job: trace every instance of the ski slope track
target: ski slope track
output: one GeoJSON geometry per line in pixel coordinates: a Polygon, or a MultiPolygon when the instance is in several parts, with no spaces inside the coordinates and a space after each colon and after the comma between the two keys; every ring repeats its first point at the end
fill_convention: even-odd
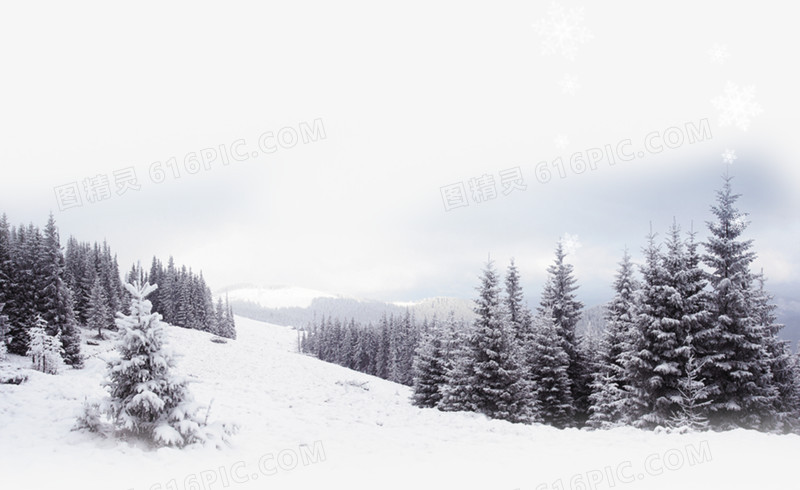
{"type": "MultiPolygon", "coordinates": [[[[27,370],[29,380],[21,385],[0,385],[0,489],[206,490],[213,489],[410,489],[585,490],[607,488],[638,489],[713,489],[794,488],[798,479],[794,465],[800,452],[800,436],[781,436],[741,430],[722,433],[665,434],[623,428],[607,431],[559,430],[545,426],[512,424],[466,413],[445,413],[432,409],[419,409],[410,404],[410,388],[323,362],[296,352],[297,332],[291,329],[237,317],[238,340],[212,344],[209,334],[175,327],[167,328],[169,345],[179,354],[177,370],[192,380],[191,389],[198,403],[214,402],[208,419],[238,422],[240,430],[228,448],[201,447],[152,449],[139,442],[111,439],[72,430],[84,399],[104,396],[105,358],[114,354],[109,340],[96,347],[84,346],[89,357],[83,370],[64,369],[57,377],[27,370]]],[[[28,367],[28,359],[11,355],[11,364],[28,367]]]]}

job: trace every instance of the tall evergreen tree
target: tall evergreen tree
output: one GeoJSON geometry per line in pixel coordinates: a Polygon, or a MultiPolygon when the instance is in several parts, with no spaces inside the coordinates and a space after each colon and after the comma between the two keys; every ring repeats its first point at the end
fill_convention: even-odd
{"type": "Polygon", "coordinates": [[[514,348],[515,334],[509,326],[505,309],[502,304],[498,275],[491,260],[483,271],[474,310],[476,316],[473,335],[470,340],[470,350],[473,357],[473,400],[478,411],[491,417],[514,421],[518,421],[524,404],[521,381],[521,370],[515,355],[514,348]]]}
{"type": "Polygon", "coordinates": [[[508,316],[508,320],[511,327],[515,342],[521,341],[527,323],[531,322],[531,315],[524,302],[524,297],[522,287],[520,283],[520,275],[513,258],[512,258],[506,274],[504,303],[508,316]]]}
{"type": "Polygon", "coordinates": [[[58,233],[52,213],[44,230],[44,237],[37,263],[39,279],[37,286],[39,299],[38,310],[50,329],[49,335],[59,334],[64,351],[64,360],[67,364],[77,368],[83,366],[83,359],[80,346],[81,338],[74,316],[72,296],[63,279],[65,266],[58,233]]]}
{"type": "Polygon", "coordinates": [[[0,361],[4,361],[7,357],[7,353],[6,336],[8,329],[8,319],[7,315],[3,315],[3,311],[5,304],[0,302],[0,361]]]}
{"type": "Polygon", "coordinates": [[[89,328],[97,331],[97,337],[103,339],[103,335],[102,331],[104,328],[108,329],[113,322],[114,318],[108,305],[105,288],[103,287],[99,277],[96,278],[90,295],[87,314],[88,314],[86,325],[89,328]]]}
{"type": "Polygon", "coordinates": [[[583,305],[577,298],[575,292],[578,288],[572,265],[565,262],[566,254],[561,240],[558,241],[555,252],[556,256],[554,263],[547,268],[548,275],[538,310],[539,316],[552,319],[557,334],[569,359],[569,365],[568,374],[572,391],[571,395],[575,405],[575,414],[576,422],[580,425],[588,416],[591,375],[585,364],[585,357],[579,347],[576,337],[576,326],[580,318],[583,305]]]}
{"type": "Polygon", "coordinates": [[[529,344],[530,348],[528,359],[530,387],[534,390],[535,409],[528,408],[535,413],[529,413],[529,418],[538,421],[560,428],[564,428],[573,424],[575,407],[572,395],[572,382],[569,377],[570,358],[564,347],[564,343],[556,326],[553,315],[541,312],[535,317],[529,344]]]}
{"type": "Polygon", "coordinates": [[[781,339],[777,336],[784,326],[778,322],[775,313],[777,307],[773,301],[773,297],[765,288],[766,279],[762,270],[755,278],[755,287],[753,299],[754,318],[764,337],[763,341],[769,354],[770,368],[777,394],[774,400],[775,422],[775,428],[780,431],[787,432],[800,430],[800,392],[795,382],[795,368],[790,343],[781,339]]]}
{"type": "Polygon", "coordinates": [[[413,389],[414,387],[413,398],[414,404],[421,407],[436,407],[442,399],[442,389],[446,381],[446,365],[444,339],[443,331],[435,316],[430,325],[423,329],[422,338],[417,350],[413,365],[414,375],[413,389]]]}
{"type": "Polygon", "coordinates": [[[472,347],[475,343],[476,329],[474,324],[465,325],[459,336],[455,338],[450,350],[451,359],[447,366],[445,384],[442,390],[442,398],[439,403],[439,408],[444,411],[467,411],[474,412],[478,410],[475,393],[475,358],[472,347]]]}
{"type": "Polygon", "coordinates": [[[705,340],[702,351],[710,353],[703,367],[703,375],[711,383],[709,390],[711,403],[709,407],[711,424],[720,428],[741,427],[759,429],[774,424],[774,406],[777,393],[772,381],[769,352],[764,344],[764,334],[758,324],[753,309],[753,277],[749,268],[756,255],[752,249],[752,240],[743,240],[741,236],[747,226],[746,215],[735,208],[739,195],[732,192],[731,177],[725,176],[722,190],[717,192],[717,204],[711,208],[716,219],[707,223],[711,235],[705,243],[706,253],[703,259],[710,270],[709,279],[711,290],[710,310],[712,331],[705,340]]]}
{"type": "Polygon", "coordinates": [[[12,260],[8,298],[5,310],[9,318],[8,345],[9,352],[19,355],[26,355],[29,343],[29,329],[34,327],[38,313],[37,304],[37,256],[40,250],[42,240],[40,231],[31,224],[27,227],[23,226],[11,230],[11,252],[12,260]]]}
{"type": "MultiPolygon", "coordinates": [[[[699,374],[688,376],[698,352],[701,367],[707,362],[709,352],[704,349],[698,350],[695,339],[705,339],[709,334],[705,287],[693,232],[689,236],[688,244],[682,239],[679,226],[673,221],[666,242],[663,254],[655,244],[655,235],[651,232],[645,252],[646,262],[643,271],[645,282],[642,295],[638,329],[639,333],[634,354],[630,363],[632,388],[637,411],[634,422],[643,427],[669,426],[686,414],[685,402],[688,391],[705,393],[706,377],[699,374]]],[[[693,410],[706,409],[704,405],[693,406],[693,410]]]]}
{"type": "Polygon", "coordinates": [[[643,281],[641,291],[637,324],[637,332],[633,351],[627,366],[629,385],[630,417],[635,425],[649,427],[666,424],[671,414],[658,413],[655,402],[659,398],[666,400],[668,395],[675,395],[663,389],[662,372],[672,376],[677,369],[667,360],[663,358],[662,353],[673,351],[678,346],[674,335],[659,336],[661,332],[661,319],[666,317],[664,310],[665,300],[664,296],[666,275],[662,262],[662,254],[655,240],[655,234],[651,232],[647,237],[648,243],[644,251],[645,263],[642,268],[643,281]]]}
{"type": "Polygon", "coordinates": [[[593,378],[589,425],[596,428],[607,428],[626,422],[627,408],[628,378],[626,374],[626,367],[630,361],[636,340],[637,302],[637,296],[640,285],[635,277],[630,255],[626,249],[613,283],[615,294],[607,306],[605,313],[606,327],[600,348],[598,367],[593,378]]]}
{"type": "Polygon", "coordinates": [[[9,223],[5,214],[0,217],[0,303],[4,303],[8,301],[11,289],[11,279],[12,269],[10,231],[9,223]]]}
{"type": "Polygon", "coordinates": [[[2,214],[0,217],[0,356],[4,359],[7,352],[7,336],[9,328],[8,323],[8,316],[2,313],[11,293],[11,278],[12,270],[10,230],[6,215],[2,214]]]}

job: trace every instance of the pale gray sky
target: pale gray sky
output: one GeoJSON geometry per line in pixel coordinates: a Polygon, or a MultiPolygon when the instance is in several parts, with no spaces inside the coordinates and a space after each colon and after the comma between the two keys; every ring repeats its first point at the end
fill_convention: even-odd
{"type": "Polygon", "coordinates": [[[738,158],[729,166],[753,223],[749,231],[774,291],[796,302],[800,261],[797,187],[800,182],[796,91],[800,78],[791,50],[800,40],[793,18],[774,1],[745,7],[725,2],[671,2],[658,8],[638,2],[562,3],[564,13],[591,35],[549,45],[534,25],[554,26],[547,2],[404,2],[389,6],[366,2],[256,2],[218,5],[139,3],[129,9],[85,2],[5,5],[0,12],[0,156],[0,207],[14,223],[33,221],[42,225],[52,209],[64,236],[73,234],[84,240],[108,240],[126,270],[133,260],[173,254],[178,262],[201,268],[214,289],[241,282],[294,285],[376,299],[411,300],[434,295],[471,296],[479,272],[489,252],[502,269],[515,256],[530,296],[536,298],[558,237],[575,234],[582,245],[572,258],[586,304],[606,301],[613,271],[626,245],[637,259],[650,223],[663,233],[674,217],[687,229],[692,221],[702,236],[724,165],[721,154],[731,148],[738,158]],[[654,145],[682,135],[684,143],[610,166],[606,160],[578,175],[569,166],[571,154],[608,146],[638,153],[652,133],[654,145]],[[751,85],[762,111],[751,116],[748,129],[720,123],[721,110],[712,103],[731,81],[740,91],[751,85]],[[494,176],[496,198],[446,211],[439,188],[476,178],[494,176]],[[210,160],[186,171],[185,155],[221,145],[248,154],[245,161],[210,160]],[[55,189],[77,183],[82,205],[60,211],[55,189]],[[527,189],[504,195],[500,183],[504,171],[519,167],[527,189]],[[93,177],[102,198],[103,176],[109,179],[110,197],[89,203],[81,183],[93,177]],[[114,183],[131,166],[141,188],[117,195],[114,183]],[[316,122],[325,136],[292,145],[292,137],[316,122]],[[699,128],[707,120],[707,137],[690,145],[686,123],[699,128]],[[548,184],[537,182],[536,163],[543,161],[553,174],[548,184]],[[565,163],[563,180],[551,163],[560,156],[565,163]],[[585,4],[582,21],[569,12],[585,4]],[[166,165],[175,156],[179,177],[166,165]]]}

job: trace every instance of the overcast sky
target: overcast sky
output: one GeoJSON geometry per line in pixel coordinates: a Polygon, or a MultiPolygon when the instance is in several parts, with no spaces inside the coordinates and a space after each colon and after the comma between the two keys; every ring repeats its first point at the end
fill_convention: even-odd
{"type": "Polygon", "coordinates": [[[365,2],[227,2],[217,7],[138,2],[127,10],[101,3],[5,4],[0,12],[0,207],[13,223],[43,223],[53,210],[64,240],[70,233],[85,241],[108,240],[125,270],[138,258],[148,264],[153,254],[201,269],[214,290],[238,283],[289,284],[367,298],[408,301],[438,295],[470,297],[489,253],[501,269],[515,256],[529,298],[537,298],[557,240],[566,235],[580,244],[569,258],[576,268],[581,298],[589,305],[608,300],[613,272],[626,246],[638,261],[650,224],[662,236],[674,218],[686,230],[693,226],[703,239],[721,174],[728,168],[753,223],[748,230],[773,289],[784,299],[798,301],[799,229],[797,217],[800,149],[797,144],[799,73],[792,48],[800,44],[796,20],[776,2],[760,2],[748,8],[728,2],[669,2],[658,7],[634,1],[593,3],[566,2],[560,5],[572,30],[564,43],[557,43],[558,14],[546,2],[397,2],[394,6],[365,2]],[[731,102],[711,102],[730,88],[752,96],[741,118],[725,119],[731,102]],[[611,148],[616,165],[607,156],[584,171],[572,155],[611,148]],[[470,185],[485,176],[493,177],[496,196],[477,202],[470,185]],[[732,165],[722,161],[726,149],[736,152],[732,165]]]}

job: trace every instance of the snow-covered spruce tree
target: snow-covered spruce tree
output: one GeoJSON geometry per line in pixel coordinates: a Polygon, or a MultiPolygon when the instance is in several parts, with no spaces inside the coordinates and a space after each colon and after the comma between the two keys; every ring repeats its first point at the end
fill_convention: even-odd
{"type": "Polygon", "coordinates": [[[606,329],[603,335],[598,361],[598,366],[593,377],[592,392],[590,396],[590,417],[587,425],[596,428],[609,428],[626,422],[628,382],[626,371],[636,340],[637,300],[639,284],[634,275],[634,270],[630,255],[625,251],[613,284],[615,295],[607,306],[605,313],[606,329]]]}
{"type": "Polygon", "coordinates": [[[237,336],[235,324],[234,313],[226,295],[225,321],[223,330],[221,334],[223,337],[235,340],[237,336]]]}
{"type": "Polygon", "coordinates": [[[656,400],[660,398],[666,400],[668,395],[677,400],[677,380],[674,386],[668,386],[664,390],[663,374],[678,379],[680,372],[674,362],[664,358],[664,352],[671,356],[679,346],[674,334],[666,333],[662,338],[662,319],[666,317],[665,307],[666,301],[664,297],[666,276],[662,261],[662,254],[655,240],[655,234],[651,232],[648,236],[648,246],[644,249],[645,261],[641,271],[643,280],[640,296],[636,342],[627,366],[627,376],[629,380],[629,417],[633,424],[640,427],[653,427],[666,424],[671,414],[657,411],[656,400]]]}
{"type": "Polygon", "coordinates": [[[589,402],[588,398],[591,392],[591,375],[584,363],[585,357],[581,351],[577,342],[575,328],[580,318],[583,305],[576,297],[575,292],[578,288],[573,273],[573,265],[565,263],[566,253],[560,239],[555,250],[556,257],[554,263],[547,268],[548,276],[542,295],[538,312],[540,316],[552,318],[557,334],[569,359],[569,367],[568,372],[572,391],[571,395],[575,405],[574,413],[576,425],[581,425],[588,417],[589,402]]]}
{"type": "Polygon", "coordinates": [[[515,349],[515,336],[508,323],[507,316],[500,297],[499,276],[490,260],[483,272],[474,309],[476,316],[474,323],[474,334],[471,338],[470,350],[474,360],[473,397],[477,410],[490,417],[519,422],[524,402],[524,396],[522,372],[515,349]]]}
{"type": "Polygon", "coordinates": [[[6,315],[2,314],[5,304],[0,302],[0,361],[7,360],[6,334],[8,327],[8,323],[7,325],[8,318],[6,315]]]}
{"type": "Polygon", "coordinates": [[[414,372],[413,389],[413,403],[420,407],[436,407],[442,399],[442,389],[446,381],[446,369],[444,353],[444,337],[441,325],[434,316],[430,325],[423,329],[422,338],[417,350],[413,365],[414,372]]]}
{"type": "MultiPolygon", "coordinates": [[[[679,388],[678,411],[673,415],[669,425],[674,428],[698,431],[708,429],[709,422],[705,415],[707,406],[711,403],[708,399],[708,389],[701,375],[702,363],[697,364],[694,353],[690,347],[685,367],[685,375],[679,382],[679,388]]],[[[692,341],[691,336],[687,341],[688,346],[691,346],[692,341]]]]}
{"type": "MultiPolygon", "coordinates": [[[[793,400],[790,400],[790,404],[794,407],[794,419],[800,426],[800,352],[799,352],[792,356],[792,367],[794,378],[794,390],[795,396],[793,400]]],[[[800,428],[795,427],[795,433],[800,433],[800,428]]],[[[800,351],[800,345],[798,349],[800,351]]]]}
{"type": "Polygon", "coordinates": [[[519,272],[512,257],[512,259],[506,273],[504,303],[506,311],[508,315],[508,321],[514,335],[514,341],[519,343],[523,337],[523,332],[526,327],[525,322],[531,320],[531,316],[524,302],[524,298],[520,280],[519,272]]]}
{"type": "Polygon", "coordinates": [[[726,175],[722,191],[717,191],[717,204],[711,208],[716,220],[707,223],[711,235],[704,245],[706,249],[705,263],[711,271],[708,278],[711,288],[709,307],[711,318],[711,333],[703,340],[702,351],[712,353],[704,364],[702,374],[710,382],[709,391],[711,403],[709,407],[712,426],[722,429],[739,428],[766,429],[775,424],[776,415],[774,407],[777,394],[770,369],[771,358],[764,341],[764,334],[755,317],[753,277],[750,271],[750,265],[757,255],[751,250],[753,240],[743,240],[741,236],[747,226],[746,215],[734,206],[739,196],[731,191],[731,177],[726,175]]]}
{"type": "MultiPolygon", "coordinates": [[[[682,412],[682,384],[687,375],[689,357],[697,358],[694,338],[706,338],[709,334],[703,276],[692,233],[687,244],[681,238],[680,228],[673,222],[666,241],[666,251],[662,253],[655,243],[655,234],[648,235],[648,245],[645,251],[646,263],[643,269],[644,283],[638,325],[639,335],[629,365],[633,406],[633,421],[636,426],[651,428],[669,426],[682,412]]],[[[699,355],[700,363],[704,365],[710,352],[702,348],[699,355]]],[[[703,383],[704,376],[696,376],[692,383],[703,383]]]]}
{"type": "Polygon", "coordinates": [[[533,391],[533,404],[529,403],[527,407],[529,419],[542,422],[562,429],[573,424],[574,418],[574,404],[569,373],[570,360],[555,324],[552,315],[539,313],[534,319],[527,345],[527,369],[528,385],[533,391]]]}
{"type": "Polygon", "coordinates": [[[445,411],[476,411],[476,407],[473,401],[472,386],[474,374],[473,358],[470,348],[474,329],[472,324],[457,324],[452,311],[444,327],[446,338],[443,348],[445,363],[445,381],[441,390],[442,398],[438,404],[439,409],[445,411]]]}
{"type": "Polygon", "coordinates": [[[29,329],[29,348],[26,354],[31,357],[34,369],[47,374],[57,374],[63,364],[62,354],[63,352],[62,344],[59,338],[59,334],[52,336],[47,333],[48,329],[47,323],[41,316],[37,316],[35,325],[29,329]]]}
{"type": "Polygon", "coordinates": [[[473,324],[464,325],[464,330],[454,338],[449,351],[449,357],[445,377],[445,383],[442,389],[442,398],[439,402],[439,409],[446,412],[476,412],[478,408],[475,402],[474,389],[475,367],[475,360],[472,349],[475,333],[473,324]]]}
{"type": "Polygon", "coordinates": [[[650,375],[649,392],[651,411],[645,414],[642,421],[646,427],[666,426],[680,409],[678,403],[680,399],[681,381],[686,375],[686,366],[693,347],[688,340],[690,333],[688,319],[697,315],[698,311],[686,311],[688,291],[696,286],[687,282],[689,277],[686,251],[679,227],[674,219],[666,240],[666,250],[661,257],[662,263],[660,283],[656,283],[656,296],[651,298],[660,303],[651,305],[650,314],[643,326],[644,338],[648,348],[653,354],[653,369],[650,375]]]}
{"type": "Polygon", "coordinates": [[[102,285],[99,277],[96,278],[90,294],[87,310],[87,321],[86,326],[91,329],[97,331],[97,337],[101,339],[104,338],[102,332],[103,328],[108,328],[112,323],[113,317],[108,305],[108,301],[105,290],[102,285]]]}
{"type": "Polygon", "coordinates": [[[83,357],[81,353],[81,336],[74,316],[72,295],[63,279],[65,267],[64,258],[60,245],[58,231],[51,213],[44,231],[42,246],[37,262],[38,277],[37,286],[38,309],[43,319],[47,322],[50,336],[59,334],[63,346],[65,363],[76,368],[83,367],[83,357]]]}
{"type": "Polygon", "coordinates": [[[224,424],[211,429],[197,414],[199,408],[193,401],[185,380],[171,372],[175,365],[173,356],[164,346],[165,328],[159,313],[151,313],[151,303],[145,298],[158,286],[135,282],[125,286],[131,296],[130,315],[119,314],[117,320],[119,335],[116,347],[120,355],[119,359],[111,361],[108,366],[109,379],[106,385],[110,392],[109,411],[115,427],[118,431],[147,439],[158,445],[176,446],[180,447],[197,442],[221,442],[234,431],[224,424]]]}
{"type": "Polygon", "coordinates": [[[775,313],[777,307],[773,301],[773,297],[765,288],[765,278],[763,270],[755,277],[756,285],[753,298],[754,316],[756,321],[764,336],[764,341],[770,357],[770,368],[777,393],[775,400],[775,406],[776,420],[775,429],[784,432],[797,431],[800,427],[800,393],[795,382],[795,369],[790,342],[782,340],[777,335],[784,326],[778,323],[775,313]]]}
{"type": "MultiPolygon", "coordinates": [[[[12,272],[11,248],[10,237],[10,228],[5,214],[0,215],[0,304],[4,304],[8,302],[11,289],[11,280],[10,276],[12,272]]],[[[0,339],[4,345],[6,340],[4,334],[0,339]]],[[[0,312],[3,310],[0,307],[0,312]]]]}
{"type": "Polygon", "coordinates": [[[9,330],[7,334],[7,344],[9,352],[18,355],[26,355],[29,344],[29,328],[35,324],[38,312],[37,307],[37,292],[35,271],[37,270],[37,256],[42,239],[40,230],[32,225],[12,229],[10,234],[11,254],[10,280],[8,285],[7,300],[5,311],[9,318],[9,330]]]}

